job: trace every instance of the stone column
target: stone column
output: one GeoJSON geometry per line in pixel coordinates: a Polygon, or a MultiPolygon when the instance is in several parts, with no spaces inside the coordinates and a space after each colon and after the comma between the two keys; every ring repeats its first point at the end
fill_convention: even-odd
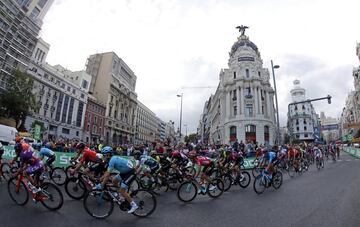
{"type": "Polygon", "coordinates": [[[258,93],[258,108],[259,106],[258,111],[259,109],[258,113],[260,116],[261,112],[261,89],[259,86],[258,93]]]}
{"type": "Polygon", "coordinates": [[[240,89],[238,86],[236,89],[236,93],[237,101],[236,99],[237,111],[237,115],[240,115],[240,109],[241,111],[240,102],[240,89]]]}
{"type": "Polygon", "coordinates": [[[245,106],[243,105],[245,105],[244,92],[244,86],[243,84],[240,88],[240,97],[241,95],[240,104],[240,108],[239,106],[240,110],[240,112],[243,116],[245,110],[245,106]]]}
{"type": "Polygon", "coordinates": [[[266,91],[266,102],[267,108],[266,106],[267,112],[266,110],[267,117],[270,117],[270,109],[271,111],[270,106],[270,98],[269,93],[270,92],[266,91]]]}
{"type": "Polygon", "coordinates": [[[225,101],[226,105],[226,113],[225,115],[227,119],[228,120],[230,116],[230,92],[226,90],[226,97],[225,101]]]}
{"type": "Polygon", "coordinates": [[[254,96],[254,112],[253,110],[254,117],[255,117],[258,111],[256,110],[258,110],[258,106],[256,105],[258,105],[257,100],[258,102],[257,97],[258,97],[257,93],[257,89],[254,85],[251,89],[252,89],[252,93],[254,96]]]}

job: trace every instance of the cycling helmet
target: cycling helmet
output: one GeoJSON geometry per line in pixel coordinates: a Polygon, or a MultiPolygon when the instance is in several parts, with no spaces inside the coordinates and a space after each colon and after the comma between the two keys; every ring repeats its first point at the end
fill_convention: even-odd
{"type": "Polygon", "coordinates": [[[113,154],[114,152],[114,150],[109,146],[107,146],[103,148],[102,147],[101,152],[103,154],[113,154]]]}
{"type": "Polygon", "coordinates": [[[30,145],[27,143],[22,143],[22,145],[21,146],[23,151],[28,151],[30,149],[30,145]]]}
{"type": "Polygon", "coordinates": [[[85,144],[81,142],[76,145],[76,149],[84,149],[85,148],[85,144]]]}

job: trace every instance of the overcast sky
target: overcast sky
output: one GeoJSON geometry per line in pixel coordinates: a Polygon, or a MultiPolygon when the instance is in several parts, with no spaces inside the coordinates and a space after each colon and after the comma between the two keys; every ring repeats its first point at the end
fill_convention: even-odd
{"type": "Polygon", "coordinates": [[[136,90],[139,100],[152,110],[164,121],[172,120],[179,123],[180,101],[176,94],[184,92],[183,111],[183,124],[188,124],[188,133],[195,132],[205,101],[216,88],[208,89],[182,89],[183,86],[217,86],[219,79],[219,73],[222,68],[228,68],[229,50],[240,34],[234,27],[242,24],[251,27],[245,32],[259,48],[265,67],[270,69],[270,59],[280,66],[276,73],[281,126],[285,126],[287,105],[290,101],[290,90],[293,86],[292,81],[297,78],[301,81],[301,86],[306,89],[308,98],[318,98],[329,94],[333,96],[332,104],[328,105],[326,101],[314,103],[317,112],[325,111],[326,115],[334,117],[340,116],[347,95],[353,88],[352,69],[360,64],[355,52],[356,41],[360,41],[359,0],[345,0],[341,1],[323,0],[230,0],[226,1],[210,0],[56,0],[44,20],[41,35],[51,46],[47,61],[51,64],[60,64],[71,70],[84,69],[86,60],[90,54],[113,51],[127,63],[137,76],[136,90]]]}

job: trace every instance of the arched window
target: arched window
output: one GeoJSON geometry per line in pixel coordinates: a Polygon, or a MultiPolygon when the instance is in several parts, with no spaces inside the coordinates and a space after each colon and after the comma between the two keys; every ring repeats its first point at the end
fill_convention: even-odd
{"type": "Polygon", "coordinates": [[[269,131],[269,126],[264,126],[264,139],[265,143],[269,143],[269,134],[270,136],[269,131]]]}
{"type": "Polygon", "coordinates": [[[256,126],[254,125],[246,125],[245,128],[245,138],[247,141],[251,141],[256,142],[256,126]]]}
{"type": "Polygon", "coordinates": [[[237,130],[236,126],[231,126],[230,129],[230,141],[235,141],[237,137],[237,133],[236,130],[237,130]]]}

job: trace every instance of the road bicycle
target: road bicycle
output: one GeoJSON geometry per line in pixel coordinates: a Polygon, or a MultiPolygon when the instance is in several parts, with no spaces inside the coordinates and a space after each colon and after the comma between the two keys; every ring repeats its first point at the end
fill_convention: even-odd
{"type": "MultiPolygon", "coordinates": [[[[131,207],[130,203],[121,196],[118,192],[117,187],[111,187],[105,186],[105,188],[101,190],[95,189],[89,191],[85,196],[83,202],[84,207],[87,213],[91,216],[98,219],[104,219],[111,215],[114,208],[114,204],[117,204],[122,211],[130,211],[131,207]]],[[[152,214],[155,210],[157,205],[157,201],[155,195],[151,192],[147,190],[143,189],[138,189],[130,193],[130,196],[139,208],[132,213],[134,215],[138,217],[146,217],[152,214]]]]}
{"type": "Polygon", "coordinates": [[[223,194],[224,190],[224,182],[219,178],[212,179],[205,187],[205,191],[201,189],[202,187],[199,182],[192,177],[189,177],[189,179],[185,181],[178,187],[177,194],[178,199],[183,202],[190,202],[194,200],[198,194],[207,195],[212,198],[217,198],[221,196],[223,194]],[[199,191],[200,188],[200,193],[199,191]]]}
{"type": "Polygon", "coordinates": [[[269,173],[265,173],[265,170],[263,170],[259,176],[255,178],[253,185],[254,191],[258,194],[262,194],[265,190],[265,189],[270,187],[273,186],[273,188],[277,190],[278,189],[281,187],[283,179],[283,176],[281,172],[277,170],[276,165],[274,168],[274,172],[272,175],[272,177],[270,177],[269,173]]]}
{"type": "Polygon", "coordinates": [[[63,204],[63,196],[59,188],[55,185],[49,182],[43,182],[37,191],[35,186],[31,184],[29,180],[26,179],[22,173],[17,177],[10,178],[8,182],[8,192],[12,200],[17,204],[21,206],[25,205],[29,199],[29,193],[30,193],[35,203],[39,202],[49,210],[53,211],[57,210],[61,208],[63,204]],[[33,190],[36,189],[36,192],[33,190]]]}

